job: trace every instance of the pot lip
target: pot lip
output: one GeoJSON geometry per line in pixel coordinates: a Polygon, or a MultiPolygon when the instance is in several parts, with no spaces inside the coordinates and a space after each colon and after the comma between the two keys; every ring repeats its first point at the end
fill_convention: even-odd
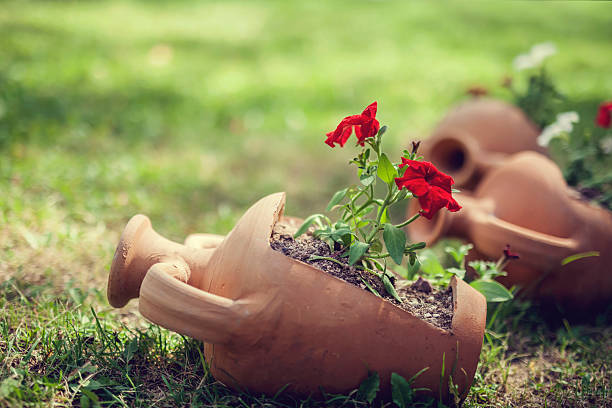
{"type": "Polygon", "coordinates": [[[113,307],[118,308],[124,307],[131,299],[125,299],[126,295],[126,291],[124,279],[126,277],[129,266],[134,256],[133,250],[135,243],[139,241],[141,235],[146,229],[151,227],[151,221],[145,214],[136,214],[130,218],[120,237],[118,245],[116,246],[107,281],[107,298],[109,302],[113,307]]]}
{"type": "Polygon", "coordinates": [[[477,165],[475,157],[478,156],[480,148],[471,135],[461,129],[451,128],[444,129],[427,140],[426,159],[430,161],[435,165],[440,167],[440,163],[433,163],[434,158],[431,157],[435,147],[442,143],[456,143],[461,150],[464,156],[464,161],[462,166],[459,170],[447,169],[441,169],[451,175],[456,186],[461,186],[467,183],[475,175],[477,165]]]}
{"type": "MultiPolygon", "coordinates": [[[[399,312],[408,316],[413,319],[419,320],[440,333],[453,335],[459,320],[464,320],[459,317],[465,314],[471,312],[462,307],[463,303],[458,296],[458,286],[463,286],[468,290],[476,292],[476,295],[483,296],[464,281],[460,282],[454,275],[446,289],[451,288],[453,307],[453,314],[451,322],[451,327],[447,330],[436,326],[383,298],[377,297],[372,293],[363,289],[355,287],[355,289],[363,292],[365,296],[371,296],[379,302],[384,302],[399,312]]],[[[273,217],[273,222],[269,225],[266,243],[266,249],[281,256],[289,262],[320,274],[324,274],[328,279],[334,279],[348,286],[352,287],[355,286],[335,276],[328,274],[322,270],[299,260],[289,257],[282,253],[273,249],[270,244],[270,240],[274,227],[284,214],[286,193],[282,191],[282,196],[280,200],[276,205],[273,217]]]]}

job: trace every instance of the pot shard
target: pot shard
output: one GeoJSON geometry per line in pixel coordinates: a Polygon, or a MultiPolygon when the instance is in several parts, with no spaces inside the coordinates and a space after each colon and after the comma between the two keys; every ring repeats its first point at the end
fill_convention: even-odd
{"type": "Polygon", "coordinates": [[[140,297],[139,308],[143,315],[156,324],[203,341],[206,359],[215,378],[234,388],[273,394],[289,383],[288,391],[301,395],[319,394],[321,389],[334,393],[346,393],[358,387],[372,369],[380,374],[382,391],[388,394],[391,373],[395,372],[408,379],[425,367],[430,368],[416,379],[415,387],[428,387],[434,395],[449,398],[447,385],[450,373],[462,396],[469,391],[480,355],[486,318],[486,302],[483,296],[461,280],[452,280],[454,312],[451,331],[439,329],[386,301],[302,262],[287,257],[271,248],[269,242],[273,227],[282,216],[285,199],[284,192],[264,197],[249,209],[225,239],[198,235],[188,238],[189,247],[168,241],[153,230],[147,217],[136,215],[127,225],[117,248],[109,276],[108,299],[113,306],[121,307],[134,297],[140,297]],[[440,387],[443,363],[446,368],[441,391],[440,387]]]}
{"type": "Polygon", "coordinates": [[[501,163],[508,155],[524,151],[533,151],[545,153],[545,149],[538,145],[536,139],[540,132],[536,125],[531,122],[519,108],[498,100],[477,98],[464,103],[449,112],[436,128],[430,138],[424,141],[422,152],[425,158],[454,179],[457,187],[473,189],[487,172],[501,163]]]}
{"type": "MultiPolygon", "coordinates": [[[[520,254],[520,259],[512,262],[505,268],[509,275],[498,280],[507,287],[518,286],[524,295],[546,303],[556,303],[572,310],[597,309],[608,306],[612,298],[612,213],[582,200],[578,193],[568,187],[558,167],[548,158],[533,152],[523,152],[510,157],[503,165],[489,173],[482,181],[473,194],[463,192],[455,197],[463,207],[461,211],[454,213],[441,212],[429,223],[418,220],[409,226],[409,234],[415,240],[421,240],[431,244],[445,236],[462,238],[473,243],[476,251],[490,259],[498,259],[505,245],[510,244],[512,251],[520,254]],[[562,266],[562,261],[569,256],[590,251],[598,251],[600,256],[586,257],[562,266]]],[[[412,214],[419,209],[412,205],[408,214],[412,214]]]]}

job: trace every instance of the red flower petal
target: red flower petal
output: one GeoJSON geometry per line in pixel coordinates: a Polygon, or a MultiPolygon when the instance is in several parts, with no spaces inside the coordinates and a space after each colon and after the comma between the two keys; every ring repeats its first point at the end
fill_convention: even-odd
{"type": "Polygon", "coordinates": [[[342,148],[350,136],[354,128],[359,144],[363,146],[366,139],[375,136],[378,132],[380,127],[379,122],[375,118],[377,110],[377,102],[373,102],[361,114],[345,117],[340,123],[335,130],[326,134],[327,140],[324,142],[333,148],[337,142],[342,148]]]}
{"type": "Polygon", "coordinates": [[[451,193],[451,187],[454,182],[452,177],[438,171],[435,168],[433,169],[437,172],[429,175],[429,183],[444,189],[449,193],[451,193]]]}
{"type": "Polygon", "coordinates": [[[373,119],[375,118],[377,111],[377,101],[374,101],[374,102],[367,106],[362,113],[362,115],[366,116],[373,119]]]}
{"type": "Polygon", "coordinates": [[[404,177],[395,179],[398,189],[406,188],[412,192],[416,196],[424,196],[429,192],[431,188],[429,184],[422,178],[418,177],[414,177],[405,174],[404,177]]]}
{"type": "Polygon", "coordinates": [[[435,214],[442,208],[447,208],[450,212],[455,212],[461,209],[461,206],[452,198],[451,194],[437,186],[433,186],[425,196],[419,198],[419,202],[423,210],[422,215],[431,220],[435,214]]]}
{"type": "Polygon", "coordinates": [[[409,166],[415,169],[417,169],[421,170],[421,174],[425,175],[424,167],[423,163],[426,163],[424,162],[417,161],[415,160],[411,160],[404,157],[401,158],[402,162],[399,166],[400,168],[402,167],[409,166]]]}
{"type": "Polygon", "coordinates": [[[360,126],[355,126],[355,133],[358,139],[358,143],[362,146],[364,146],[364,143],[367,138],[375,137],[378,132],[380,127],[379,122],[375,119],[369,120],[369,119],[360,126]]]}
{"type": "Polygon", "coordinates": [[[600,105],[596,119],[596,124],[603,128],[610,128],[612,121],[612,101],[610,102],[605,102],[600,105]]]}
{"type": "Polygon", "coordinates": [[[417,197],[422,208],[422,215],[430,220],[441,208],[446,208],[452,212],[458,211],[461,207],[453,198],[451,192],[451,185],[455,183],[452,178],[436,169],[430,162],[421,162],[402,158],[402,163],[399,167],[409,166],[402,177],[394,179],[399,189],[406,187],[417,197]]]}

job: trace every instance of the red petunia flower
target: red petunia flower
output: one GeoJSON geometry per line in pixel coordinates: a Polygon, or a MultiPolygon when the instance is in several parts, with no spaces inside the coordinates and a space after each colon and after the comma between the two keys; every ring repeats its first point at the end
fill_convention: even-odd
{"type": "Polygon", "coordinates": [[[598,113],[596,120],[597,125],[603,128],[610,128],[612,121],[612,101],[610,102],[604,102],[600,105],[598,113]]]}
{"type": "Polygon", "coordinates": [[[432,219],[435,214],[442,208],[446,207],[450,212],[456,212],[462,208],[453,198],[451,192],[451,186],[455,181],[449,176],[441,172],[432,163],[410,160],[402,157],[402,163],[399,167],[409,166],[402,177],[394,179],[399,189],[406,188],[412,192],[417,197],[422,208],[421,214],[428,219],[432,219]]]}
{"type": "Polygon", "coordinates": [[[340,123],[335,130],[326,134],[327,140],[324,142],[333,148],[337,142],[342,148],[350,136],[354,127],[359,145],[364,146],[365,139],[376,136],[379,130],[380,125],[377,119],[375,118],[377,110],[377,102],[375,101],[367,107],[365,109],[361,114],[345,117],[340,123]]]}

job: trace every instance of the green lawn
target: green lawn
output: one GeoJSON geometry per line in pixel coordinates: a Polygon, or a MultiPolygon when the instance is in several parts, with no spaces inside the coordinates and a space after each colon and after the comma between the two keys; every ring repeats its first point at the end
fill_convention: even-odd
{"type": "MultiPolygon", "coordinates": [[[[322,209],[333,191],[350,180],[352,174],[345,165],[355,151],[349,148],[331,150],[322,140],[341,118],[378,99],[380,122],[389,126],[387,141],[396,154],[412,140],[426,138],[438,119],[474,85],[487,86],[496,97],[510,98],[499,85],[502,76],[512,73],[512,58],[538,42],[553,41],[560,51],[546,63],[561,91],[570,97],[585,122],[592,121],[598,102],[612,98],[612,5],[608,3],[506,2],[437,3],[388,1],[287,2],[241,1],[198,2],[176,1],[51,2],[2,2],[0,13],[0,406],[103,405],[151,406],[299,404],[286,397],[272,399],[231,392],[206,375],[198,343],[147,324],[133,303],[123,310],[112,310],[105,298],[106,276],[120,232],[131,214],[146,213],[160,233],[179,241],[191,232],[227,233],[246,208],[260,197],[279,190],[288,192],[287,213],[301,217],[322,209]]],[[[609,316],[592,317],[590,324],[543,322],[534,308],[517,302],[492,322],[467,406],[609,406],[612,328],[609,316]]],[[[360,405],[351,395],[338,401],[360,405]]]]}

